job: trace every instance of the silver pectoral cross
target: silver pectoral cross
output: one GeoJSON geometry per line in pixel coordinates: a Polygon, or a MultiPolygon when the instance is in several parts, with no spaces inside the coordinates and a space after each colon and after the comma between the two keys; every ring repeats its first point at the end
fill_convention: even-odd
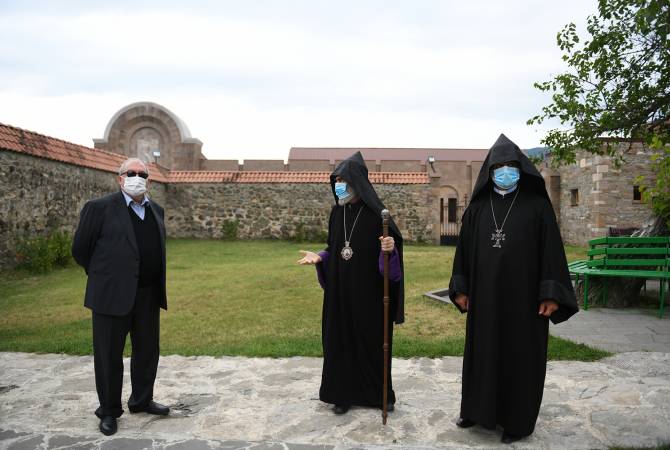
{"type": "Polygon", "coordinates": [[[492,234],[491,241],[495,241],[492,247],[495,248],[502,248],[501,241],[505,241],[505,234],[504,234],[502,229],[498,230],[497,228],[492,234]]]}

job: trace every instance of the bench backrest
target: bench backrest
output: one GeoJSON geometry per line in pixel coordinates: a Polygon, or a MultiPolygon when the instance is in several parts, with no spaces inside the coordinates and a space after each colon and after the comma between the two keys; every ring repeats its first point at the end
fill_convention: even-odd
{"type": "Polygon", "coordinates": [[[626,268],[639,267],[649,271],[654,269],[667,272],[670,267],[670,237],[604,237],[595,239],[589,241],[589,249],[587,253],[589,258],[587,262],[588,267],[603,269],[626,268]]]}

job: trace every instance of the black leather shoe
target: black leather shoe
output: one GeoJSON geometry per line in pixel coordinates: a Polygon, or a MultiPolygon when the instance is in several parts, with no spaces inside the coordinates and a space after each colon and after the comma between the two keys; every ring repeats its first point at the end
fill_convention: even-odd
{"type": "Polygon", "coordinates": [[[505,444],[510,444],[525,438],[527,436],[522,436],[510,434],[505,432],[504,431],[501,440],[501,442],[505,444]]]}
{"type": "Polygon", "coordinates": [[[350,405],[335,405],[333,409],[333,412],[338,415],[341,415],[347,413],[350,408],[350,405]]]}
{"type": "Polygon", "coordinates": [[[100,421],[99,428],[102,433],[107,436],[114,435],[117,431],[117,421],[115,417],[109,416],[103,416],[100,421]]]}
{"type": "Polygon", "coordinates": [[[456,425],[461,428],[469,428],[477,424],[473,421],[461,417],[457,420],[456,425]]]}
{"type": "Polygon", "coordinates": [[[144,412],[148,414],[159,415],[168,415],[170,410],[169,407],[160,404],[152,401],[144,407],[138,408],[129,408],[131,413],[135,413],[144,412]]]}
{"type": "Polygon", "coordinates": [[[388,404],[387,407],[387,412],[393,412],[394,410],[394,404],[388,404]]]}

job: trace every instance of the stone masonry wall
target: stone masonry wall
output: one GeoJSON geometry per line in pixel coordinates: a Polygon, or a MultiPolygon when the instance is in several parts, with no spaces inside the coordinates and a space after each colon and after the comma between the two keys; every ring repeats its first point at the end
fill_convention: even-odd
{"type": "MultiPolygon", "coordinates": [[[[174,237],[222,238],[224,221],[238,221],[238,237],[242,239],[290,239],[303,232],[314,239],[322,239],[327,231],[329,214],[334,201],[329,184],[291,184],[269,183],[258,184],[234,183],[212,184],[172,184],[167,187],[168,206],[166,221],[169,234],[174,237]]],[[[432,198],[429,185],[385,185],[374,186],[378,193],[392,213],[406,240],[432,241],[432,236],[432,198]]]]}
{"type": "MultiPolygon", "coordinates": [[[[0,267],[13,265],[16,245],[20,238],[42,236],[57,230],[61,230],[73,233],[77,225],[80,211],[87,200],[105,195],[118,190],[118,185],[115,174],[40,158],[8,151],[0,150],[0,267]]],[[[160,204],[165,205],[165,186],[157,183],[152,186],[152,195],[160,204]]]]}
{"type": "Polygon", "coordinates": [[[589,239],[607,235],[609,227],[622,228],[633,228],[642,227],[652,214],[649,205],[633,199],[633,187],[638,184],[635,179],[639,176],[643,176],[648,180],[654,180],[650,165],[652,152],[639,146],[625,156],[623,165],[617,168],[609,157],[586,154],[578,154],[577,163],[560,169],[561,182],[560,215],[562,236],[565,242],[576,245],[586,245],[589,239]],[[571,192],[575,188],[579,193],[578,205],[571,205],[571,192]]]}
{"type": "MultiPolygon", "coordinates": [[[[262,183],[254,184],[232,183],[210,184],[166,184],[153,183],[149,194],[165,208],[168,237],[221,238],[223,222],[227,219],[237,219],[239,223],[239,239],[258,239],[263,238],[286,239],[301,234],[320,240],[327,230],[329,213],[333,203],[333,197],[328,184],[278,184],[262,183]]],[[[15,262],[15,249],[19,238],[46,235],[58,229],[73,233],[77,225],[80,211],[86,201],[119,190],[115,174],[8,151],[0,150],[0,267],[12,266],[15,262]]],[[[431,185],[379,185],[375,187],[395,218],[406,240],[433,241],[434,203],[431,185]]]]}

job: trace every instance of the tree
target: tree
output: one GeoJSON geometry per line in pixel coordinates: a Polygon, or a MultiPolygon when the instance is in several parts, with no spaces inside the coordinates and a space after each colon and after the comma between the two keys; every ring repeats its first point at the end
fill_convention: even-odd
{"type": "MultiPolygon", "coordinates": [[[[617,163],[621,163],[626,152],[634,142],[643,142],[650,148],[656,150],[652,163],[655,180],[641,180],[645,200],[651,205],[656,221],[643,233],[652,235],[667,234],[670,226],[670,0],[598,0],[598,14],[587,17],[587,30],[589,37],[582,44],[574,23],[567,24],[557,35],[557,44],[564,53],[562,57],[569,68],[549,81],[534,84],[539,91],[551,93],[552,103],[542,108],[542,113],[528,120],[529,126],[557,118],[562,127],[550,130],[541,143],[552,148],[551,158],[554,165],[575,163],[577,151],[610,156],[617,163]]],[[[614,289],[610,280],[609,305],[622,305],[633,303],[638,299],[642,281],[623,278],[614,289]]],[[[598,297],[598,288],[590,290],[591,297],[598,297]]]]}
{"type": "Polygon", "coordinates": [[[557,44],[564,53],[562,57],[569,69],[549,81],[534,84],[540,91],[552,93],[552,103],[542,108],[542,113],[528,120],[528,124],[542,124],[545,120],[559,119],[561,127],[549,131],[541,143],[552,148],[552,160],[555,165],[574,163],[577,151],[582,150],[593,154],[608,155],[619,163],[632,142],[639,141],[658,151],[654,158],[655,181],[643,180],[644,195],[657,216],[670,228],[670,0],[598,0],[598,14],[587,17],[589,39],[581,44],[574,22],[567,25],[557,34],[557,44]]]}

